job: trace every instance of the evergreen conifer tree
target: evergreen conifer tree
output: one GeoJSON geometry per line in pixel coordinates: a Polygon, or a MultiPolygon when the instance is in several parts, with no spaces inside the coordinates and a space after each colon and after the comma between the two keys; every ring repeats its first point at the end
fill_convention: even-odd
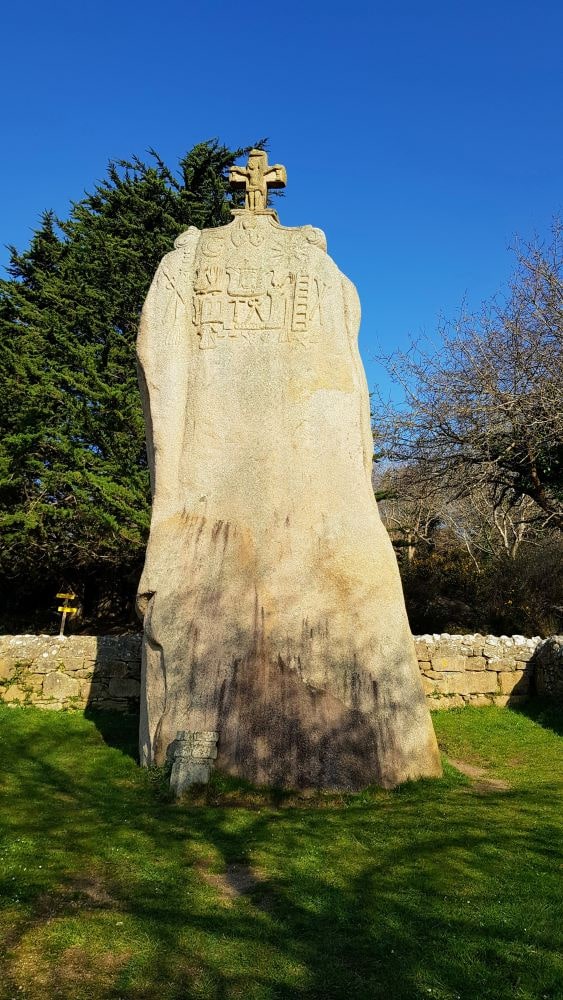
{"type": "Polygon", "coordinates": [[[0,586],[6,596],[0,613],[8,629],[27,622],[33,627],[47,622],[57,587],[72,586],[83,599],[86,615],[102,614],[111,607],[116,620],[131,619],[131,608],[148,532],[150,500],[142,415],[135,366],[135,341],[141,306],[160,258],[172,248],[174,238],[189,226],[212,227],[229,222],[228,167],[248,149],[230,150],[215,140],[198,144],[180,160],[174,173],[152,149],[148,163],[139,160],[110,162],[106,178],[72,208],[66,221],[46,211],[26,251],[12,249],[8,278],[0,281],[0,333],[3,348],[0,382],[0,586]]]}

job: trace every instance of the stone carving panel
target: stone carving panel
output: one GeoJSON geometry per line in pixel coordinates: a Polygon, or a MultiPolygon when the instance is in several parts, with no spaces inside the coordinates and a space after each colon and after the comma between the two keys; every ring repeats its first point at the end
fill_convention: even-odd
{"type": "Polygon", "coordinates": [[[320,277],[311,272],[307,255],[302,249],[310,244],[307,238],[290,233],[282,240],[270,241],[262,226],[249,225],[247,220],[238,220],[233,224],[229,242],[234,250],[212,235],[204,234],[198,251],[192,299],[192,319],[201,350],[213,349],[225,343],[241,340],[254,343],[299,345],[305,347],[318,341],[323,323],[323,302],[327,287],[320,277]],[[246,249],[248,255],[240,260],[240,248],[246,249]]]}

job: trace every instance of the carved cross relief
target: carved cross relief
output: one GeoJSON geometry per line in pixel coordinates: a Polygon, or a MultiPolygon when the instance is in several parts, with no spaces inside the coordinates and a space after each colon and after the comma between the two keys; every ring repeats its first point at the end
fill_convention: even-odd
{"type": "Polygon", "coordinates": [[[229,180],[232,187],[245,190],[245,207],[248,211],[257,212],[267,211],[267,194],[268,188],[282,188],[286,186],[287,176],[285,167],[279,164],[269,166],[266,152],[262,150],[252,149],[249,154],[247,167],[234,166],[230,168],[229,180]]]}

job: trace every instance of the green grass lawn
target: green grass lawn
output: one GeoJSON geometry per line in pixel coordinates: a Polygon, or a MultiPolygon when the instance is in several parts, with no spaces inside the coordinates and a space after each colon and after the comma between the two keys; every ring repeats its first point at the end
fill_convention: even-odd
{"type": "Polygon", "coordinates": [[[168,801],[159,772],[140,771],[135,764],[135,719],[0,707],[1,843],[0,998],[80,998],[258,1000],[262,998],[402,998],[549,1000],[563,997],[561,879],[563,749],[560,735],[563,713],[537,704],[521,712],[492,708],[435,713],[434,721],[444,755],[476,770],[469,777],[446,762],[444,779],[355,795],[303,798],[262,793],[217,778],[208,792],[181,806],[168,801]]]}

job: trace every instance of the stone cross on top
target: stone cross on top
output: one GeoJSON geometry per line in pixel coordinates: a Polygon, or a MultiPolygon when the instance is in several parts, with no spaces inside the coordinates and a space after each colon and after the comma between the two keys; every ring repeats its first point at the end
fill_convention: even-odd
{"type": "Polygon", "coordinates": [[[278,164],[269,166],[266,152],[262,150],[252,149],[249,154],[247,167],[234,166],[230,168],[229,180],[232,187],[245,189],[245,209],[254,212],[259,212],[267,210],[267,188],[284,188],[287,181],[286,167],[278,164]]]}

